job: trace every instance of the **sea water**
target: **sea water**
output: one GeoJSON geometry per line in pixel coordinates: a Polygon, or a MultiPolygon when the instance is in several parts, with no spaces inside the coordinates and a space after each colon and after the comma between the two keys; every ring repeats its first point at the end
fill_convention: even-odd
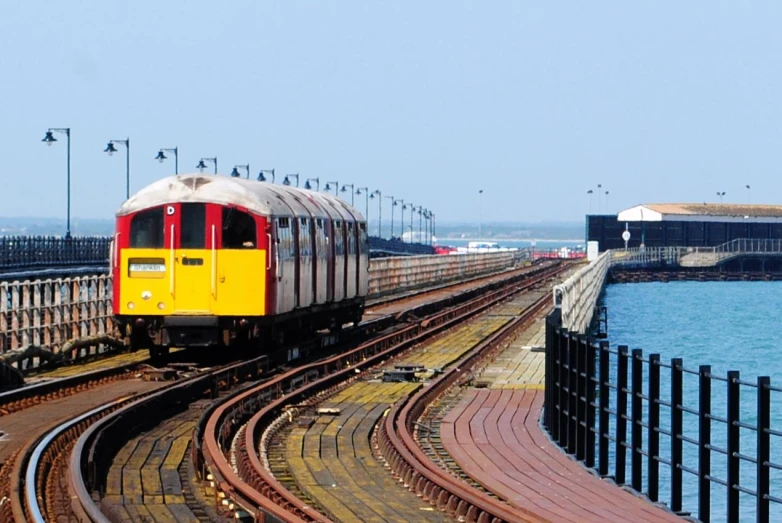
{"type": "MultiPolygon", "coordinates": [[[[699,365],[711,365],[712,374],[725,377],[728,370],[738,370],[742,381],[755,382],[758,376],[770,376],[772,385],[782,385],[782,282],[674,282],[608,285],[601,302],[607,307],[609,338],[612,348],[619,344],[643,349],[644,357],[657,352],[664,363],[670,363],[671,358],[682,357],[685,368],[697,371],[699,365]]],[[[757,422],[756,388],[741,386],[741,421],[753,425],[757,422]]],[[[696,477],[684,471],[683,508],[698,517],[698,486],[696,477]]],[[[711,483],[711,512],[713,521],[726,521],[727,492],[725,487],[711,483]]],[[[727,412],[726,382],[712,380],[712,414],[724,418],[727,412]]],[[[698,409],[698,376],[684,374],[684,405],[698,409]]],[[[782,392],[771,392],[771,428],[782,432],[782,392]]],[[[754,491],[756,487],[756,465],[748,461],[740,461],[740,485],[754,491]]],[[[741,454],[755,457],[757,436],[754,430],[741,428],[741,454]]],[[[756,501],[753,496],[741,493],[740,497],[741,521],[754,521],[756,501]]],[[[727,476],[726,457],[715,450],[711,456],[711,475],[724,480],[727,476]]],[[[670,468],[660,462],[660,501],[670,502],[670,468]]],[[[714,419],[712,423],[712,445],[725,449],[728,428],[714,419]]],[[[698,417],[684,413],[684,435],[698,440],[698,417]]],[[[771,435],[771,463],[782,464],[782,438],[771,435]]],[[[684,442],[684,465],[697,470],[697,448],[684,442]]],[[[771,470],[770,496],[782,497],[782,473],[771,470]]],[[[670,369],[661,368],[661,399],[670,400],[670,369]]],[[[670,459],[670,438],[660,434],[661,457],[670,459]]],[[[782,506],[771,502],[771,521],[782,521],[782,506]]],[[[670,428],[670,410],[662,406],[660,410],[661,427],[670,428]]],[[[647,491],[647,458],[643,456],[643,490],[647,491]]],[[[628,451],[626,481],[630,483],[631,471],[628,451]]],[[[615,456],[613,446],[610,455],[612,474],[615,456]]],[[[644,428],[643,446],[646,450],[648,435],[644,428]]],[[[644,391],[646,395],[647,374],[644,370],[644,391]]],[[[628,441],[631,428],[628,421],[628,441]]],[[[612,418],[612,434],[615,426],[612,418]]]]}

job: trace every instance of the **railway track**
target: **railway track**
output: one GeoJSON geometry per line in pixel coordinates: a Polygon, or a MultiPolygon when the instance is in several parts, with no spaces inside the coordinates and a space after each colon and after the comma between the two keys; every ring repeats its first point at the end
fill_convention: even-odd
{"type": "MultiPolygon", "coordinates": [[[[297,409],[306,409],[319,398],[328,397],[336,393],[358,377],[362,371],[373,368],[405,350],[471,317],[520,292],[556,275],[562,269],[556,268],[528,280],[493,292],[429,317],[401,330],[378,338],[334,359],[302,367],[242,393],[214,407],[199,429],[199,437],[203,438],[197,460],[204,474],[213,478],[218,486],[218,496],[223,496],[234,510],[239,506],[256,520],[268,517],[289,521],[328,521],[330,514],[323,514],[289,490],[271,472],[257,450],[259,445],[263,449],[270,434],[266,429],[280,423],[285,417],[294,418],[297,409]]],[[[548,301],[547,293],[536,302],[531,314],[541,309],[548,301]]]]}
{"type": "MultiPolygon", "coordinates": [[[[0,487],[7,486],[1,493],[22,490],[18,487],[24,484],[25,500],[14,502],[14,496],[5,496],[6,504],[0,504],[0,520],[34,520],[38,516],[54,516],[63,521],[74,517],[101,520],[101,515],[90,510],[95,507],[94,503],[66,503],[71,499],[90,499],[90,490],[80,490],[79,485],[89,484],[93,487],[105,463],[100,461],[108,455],[116,455],[120,450],[107,444],[107,427],[121,425],[114,421],[120,417],[127,420],[140,410],[129,406],[143,404],[148,409],[157,402],[170,405],[172,397],[179,395],[179,402],[184,405],[203,397],[205,393],[215,395],[220,391],[234,388],[245,379],[258,379],[258,372],[248,370],[247,365],[253,362],[242,362],[239,367],[229,365],[163,388],[159,391],[151,391],[107,405],[72,424],[63,424],[58,434],[50,433],[38,442],[44,446],[34,451],[27,449],[23,460],[6,459],[0,478],[0,487]],[[26,463],[26,481],[17,481],[17,486],[8,486],[8,478],[22,478],[20,462],[26,463]],[[80,434],[70,461],[62,458],[80,434]],[[66,505],[71,505],[78,510],[69,512],[66,505]],[[83,459],[85,453],[90,454],[92,461],[83,459]],[[81,475],[81,481],[73,481],[74,475],[81,475]],[[29,458],[34,455],[38,458],[31,463],[29,458]],[[95,424],[98,419],[111,421],[95,424]],[[87,440],[97,434],[92,444],[87,440]],[[33,507],[35,501],[39,506],[37,510],[33,507]],[[10,505],[15,511],[7,510],[10,505]]],[[[355,331],[367,334],[385,329],[407,318],[422,315],[428,311],[500,286],[503,280],[524,278],[523,271],[509,271],[506,273],[480,279],[481,285],[455,284],[439,289],[440,298],[405,297],[400,300],[384,300],[385,315],[377,314],[355,331]],[[456,290],[460,292],[457,296],[447,296],[456,290]]],[[[74,387],[74,393],[79,393],[79,380],[89,383],[96,378],[75,377],[45,383],[16,392],[28,400],[17,398],[17,410],[51,400],[50,396],[60,394],[63,387],[74,387]]],[[[106,369],[99,371],[108,375],[101,379],[110,379],[128,370],[106,369]]],[[[193,465],[202,465],[198,449],[193,449],[193,465]]],[[[121,431],[119,441],[127,441],[128,432],[121,431]]],[[[328,341],[321,340],[316,346],[329,345],[328,341]]],[[[180,469],[178,473],[182,478],[187,472],[180,469]]],[[[530,272],[543,270],[538,266],[530,272]]],[[[118,519],[128,519],[122,513],[118,519]]]]}

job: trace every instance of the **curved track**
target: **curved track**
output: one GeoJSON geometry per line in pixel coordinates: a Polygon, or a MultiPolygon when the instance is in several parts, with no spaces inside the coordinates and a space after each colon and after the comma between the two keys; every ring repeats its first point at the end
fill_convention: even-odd
{"type": "MultiPolygon", "coordinates": [[[[97,506],[91,500],[92,493],[84,484],[100,489],[101,481],[105,481],[105,467],[118,450],[116,441],[123,442],[128,440],[128,431],[113,433],[118,436],[115,442],[107,446],[109,428],[122,426],[115,420],[132,418],[134,412],[150,412],[150,404],[170,405],[173,397],[179,396],[173,403],[184,405],[206,393],[214,396],[220,391],[235,387],[244,380],[258,378],[261,369],[251,370],[246,367],[251,361],[214,370],[165,388],[157,392],[150,392],[115,405],[106,405],[102,412],[96,412],[78,422],[62,428],[58,437],[53,434],[44,437],[49,444],[35,454],[42,457],[27,468],[34,472],[35,481],[27,481],[25,485],[37,485],[27,496],[31,506],[33,498],[41,504],[37,509],[43,516],[51,507],[61,521],[77,516],[83,520],[103,520],[104,514],[91,510],[97,506]],[[68,468],[67,448],[81,432],[68,468]],[[56,488],[48,487],[40,478],[55,478],[56,488]],[[66,500],[74,499],[72,513],[64,507],[72,503],[61,503],[58,499],[66,500]],[[103,416],[103,420],[97,425],[90,425],[94,418],[103,416]],[[62,493],[67,487],[67,494],[57,494],[57,488],[62,493]],[[108,416],[110,410],[117,410],[115,414],[108,416]],[[139,409],[138,405],[144,405],[147,409],[139,409]]],[[[370,320],[355,330],[369,333],[388,328],[400,322],[500,286],[507,280],[521,280],[527,277],[517,270],[478,279],[479,283],[449,285],[432,294],[440,297],[433,299],[433,295],[423,299],[419,296],[387,301],[382,306],[383,310],[369,311],[370,320]]],[[[276,394],[281,394],[314,377],[312,371],[332,365],[337,369],[344,368],[345,361],[367,353],[365,347],[351,356],[337,356],[324,363],[312,364],[312,368],[302,373],[300,368],[286,373],[289,379],[284,388],[281,384],[286,380],[276,380],[276,394]]],[[[449,313],[443,313],[435,323],[420,319],[413,327],[424,330],[434,327],[449,313]]],[[[29,506],[24,510],[22,518],[17,512],[17,519],[29,519],[36,514],[36,508],[29,506]]],[[[195,447],[193,461],[197,465],[204,465],[199,449],[195,447]]],[[[314,345],[327,345],[331,342],[322,340],[314,345]]],[[[541,271],[540,267],[534,267],[530,272],[541,271]]],[[[17,467],[17,477],[21,476],[21,468],[17,467]]],[[[47,386],[57,389],[56,385],[47,386]]]]}

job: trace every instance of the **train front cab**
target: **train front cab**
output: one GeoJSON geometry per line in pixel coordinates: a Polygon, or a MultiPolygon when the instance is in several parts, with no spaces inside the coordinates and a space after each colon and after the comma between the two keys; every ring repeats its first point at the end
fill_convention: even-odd
{"type": "Polygon", "coordinates": [[[208,203],[172,203],[139,211],[131,215],[118,217],[112,257],[112,269],[114,277],[114,310],[131,335],[131,343],[134,347],[203,346],[228,342],[227,336],[249,318],[266,315],[265,302],[266,270],[269,263],[266,219],[242,208],[208,203]]]}

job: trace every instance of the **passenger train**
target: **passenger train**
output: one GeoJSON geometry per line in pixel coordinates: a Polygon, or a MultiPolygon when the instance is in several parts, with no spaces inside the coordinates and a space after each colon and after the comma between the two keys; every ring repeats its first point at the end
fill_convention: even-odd
{"type": "Polygon", "coordinates": [[[169,347],[222,346],[257,340],[277,343],[321,329],[338,329],[344,324],[361,320],[368,291],[369,249],[366,219],[353,207],[329,194],[267,183],[215,175],[192,174],[169,177],[149,185],[127,200],[118,211],[110,259],[113,278],[113,306],[117,323],[125,332],[133,349],[148,348],[153,356],[165,355],[169,347]]]}

